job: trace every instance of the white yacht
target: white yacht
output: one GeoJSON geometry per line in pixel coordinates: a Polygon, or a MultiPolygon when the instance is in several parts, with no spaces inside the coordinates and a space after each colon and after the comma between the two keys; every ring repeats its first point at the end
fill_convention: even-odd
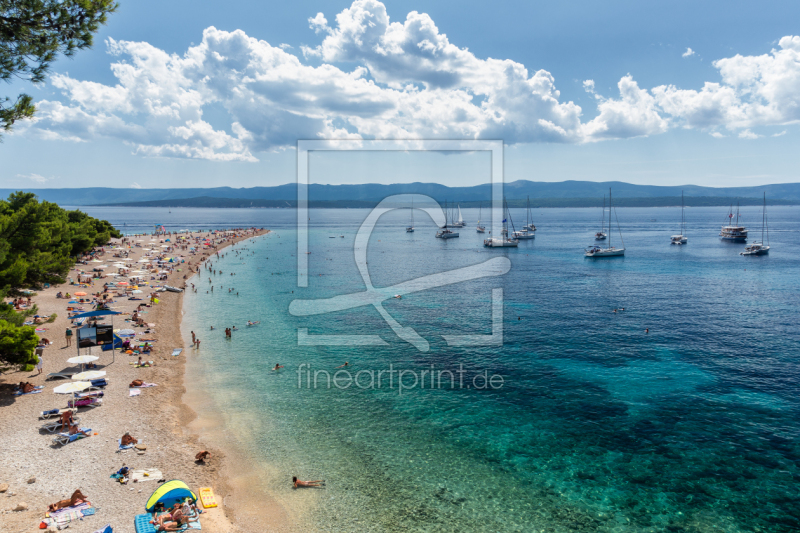
{"type": "MultiPolygon", "coordinates": [[[[608,247],[601,247],[596,245],[586,248],[585,252],[585,256],[594,258],[597,257],[613,257],[624,256],[625,252],[624,243],[622,248],[616,248],[612,245],[610,236],[611,232],[610,230],[611,226],[611,213],[613,209],[611,191],[609,189],[609,216],[608,247]]],[[[617,222],[618,230],[620,233],[620,240],[621,238],[621,230],[619,229],[619,225],[617,222]]]]}
{"type": "Polygon", "coordinates": [[[535,226],[531,220],[531,215],[529,198],[528,196],[527,205],[526,224],[521,231],[513,231],[513,238],[519,240],[527,240],[535,238],[535,226]]]}
{"type": "MultiPolygon", "coordinates": [[[[510,213],[504,200],[506,218],[503,219],[503,229],[501,232],[501,237],[491,237],[484,240],[484,246],[492,248],[501,247],[518,247],[519,240],[515,239],[511,239],[507,238],[508,232],[507,224],[510,219],[510,213]]],[[[511,222],[512,228],[512,235],[517,232],[513,232],[513,222],[511,222]]]]}
{"type": "Polygon", "coordinates": [[[483,227],[480,220],[482,213],[482,201],[479,205],[479,219],[477,223],[476,230],[479,233],[485,233],[486,230],[484,225],[483,227]]]}
{"type": "Polygon", "coordinates": [[[685,235],[685,211],[683,191],[682,192],[682,202],[681,225],[681,229],[680,234],[671,236],[671,244],[675,244],[680,245],[687,244],[688,239],[685,235]]]}
{"type": "Polygon", "coordinates": [[[603,208],[601,212],[601,230],[595,233],[595,240],[604,240],[607,238],[607,234],[605,231],[605,195],[603,198],[603,208]]]}
{"type": "Polygon", "coordinates": [[[447,212],[447,205],[445,202],[445,225],[441,228],[439,232],[436,233],[436,238],[446,239],[455,238],[459,238],[459,233],[453,231],[448,228],[447,219],[448,219],[447,212]]]}
{"type": "Polygon", "coordinates": [[[769,253],[770,246],[769,245],[768,226],[766,214],[766,209],[765,192],[764,194],[764,200],[762,216],[762,232],[761,241],[755,241],[746,247],[744,252],[740,252],[740,255],[765,255],[769,253]],[[765,245],[764,237],[765,229],[767,241],[765,245]]]}
{"type": "Polygon", "coordinates": [[[719,234],[722,239],[734,242],[746,242],[748,234],[747,229],[743,226],[739,225],[739,206],[737,203],[736,222],[734,225],[733,220],[734,215],[731,207],[728,216],[728,225],[722,226],[720,234],[719,234]]]}

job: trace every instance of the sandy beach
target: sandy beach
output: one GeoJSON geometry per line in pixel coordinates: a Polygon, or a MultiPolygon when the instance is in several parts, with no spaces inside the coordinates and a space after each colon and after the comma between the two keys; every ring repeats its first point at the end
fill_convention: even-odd
{"type": "MultiPolygon", "coordinates": [[[[99,356],[96,369],[107,372],[102,405],[78,409],[79,427],[91,429],[89,437],[61,446],[53,445],[54,434],[42,429],[41,411],[66,407],[69,396],[53,394],[53,388],[70,380],[45,380],[49,373],[78,373],[81,368],[66,361],[77,354],[76,336],[68,348],[64,331],[71,326],[67,310],[69,299],[57,298],[57,293],[88,292],[88,297],[103,290],[103,284],[115,279],[109,275],[118,271],[111,264],[120,261],[135,269],[144,264],[138,262],[146,253],[176,258],[166,279],[149,279],[159,275],[146,274],[139,300],[129,300],[127,296],[116,296],[109,308],[122,314],[113,318],[114,329],[131,328],[130,316],[139,304],[147,304],[156,286],[182,287],[208,257],[241,240],[265,234],[269,230],[239,230],[210,233],[181,233],[192,242],[173,250],[178,235],[128,237],[124,247],[128,257],[113,257],[122,250],[108,247],[99,257],[106,266],[103,277],[83,288],[69,283],[40,290],[33,298],[40,315],[58,314],[54,322],[37,326],[37,334],[53,343],[44,349],[42,374],[6,369],[0,377],[0,499],[0,532],[25,532],[38,530],[49,504],[68,497],[79,488],[96,509],[95,514],[69,524],[71,532],[92,532],[110,523],[115,532],[134,532],[134,516],[143,513],[147,498],[159,485],[157,478],[124,485],[110,477],[124,465],[132,469],[158,469],[165,480],[182,479],[195,491],[201,487],[213,487],[219,506],[200,515],[203,530],[224,532],[237,530],[224,503],[230,489],[221,474],[224,456],[221,450],[197,443],[196,436],[186,427],[197,415],[183,402],[185,364],[193,347],[185,346],[181,334],[183,293],[156,292],[159,303],[143,308],[144,327],[134,328],[138,339],[152,339],[153,350],[141,359],[154,362],[153,367],[135,367],[137,358],[117,350],[112,363],[112,352],[93,347],[92,354],[99,356]],[[118,440],[127,431],[147,447],[143,452],[132,449],[119,451],[118,440]],[[44,388],[41,393],[16,396],[12,393],[14,386],[23,380],[44,388]],[[136,378],[157,385],[130,397],[129,384],[136,378]],[[195,454],[203,448],[212,452],[205,464],[196,463],[195,454]],[[210,239],[208,247],[194,245],[197,237],[210,239]],[[177,358],[171,355],[177,347],[184,350],[177,358]]],[[[97,264],[78,264],[67,276],[77,282],[81,270],[89,274],[97,264]]],[[[95,307],[89,302],[78,306],[89,312],[95,307]]]]}

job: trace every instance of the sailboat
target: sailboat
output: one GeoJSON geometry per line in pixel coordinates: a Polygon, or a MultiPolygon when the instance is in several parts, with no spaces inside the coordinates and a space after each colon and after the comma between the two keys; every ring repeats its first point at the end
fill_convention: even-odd
{"type": "Polygon", "coordinates": [[[770,249],[769,242],[768,229],[766,213],[766,207],[765,192],[764,197],[762,216],[762,232],[761,241],[755,241],[750,245],[746,247],[744,252],[740,252],[740,255],[764,255],[768,254],[770,249]],[[767,244],[764,244],[764,233],[766,229],[767,244]]]}
{"type": "MultiPolygon", "coordinates": [[[[624,256],[625,250],[623,241],[623,248],[616,248],[612,246],[610,237],[611,231],[610,232],[611,224],[611,213],[613,208],[612,201],[611,190],[609,190],[609,223],[608,248],[602,248],[596,245],[588,248],[585,251],[585,257],[611,257],[624,256]]],[[[622,240],[619,224],[617,224],[620,235],[620,240],[622,240]]]]}
{"type": "Polygon", "coordinates": [[[675,244],[680,245],[688,243],[688,239],[685,235],[685,211],[683,191],[682,192],[682,206],[681,227],[681,231],[679,235],[675,235],[671,236],[671,244],[675,244]]]}
{"type": "Polygon", "coordinates": [[[463,220],[462,214],[460,208],[460,204],[458,207],[458,220],[452,222],[452,226],[458,228],[465,227],[466,224],[463,220]]]}
{"type": "Polygon", "coordinates": [[[485,226],[482,226],[481,223],[480,219],[482,214],[482,201],[479,205],[479,219],[477,223],[476,231],[479,233],[485,233],[485,226]]]}
{"type": "Polygon", "coordinates": [[[440,231],[436,233],[436,238],[446,239],[455,238],[459,237],[459,233],[453,231],[448,228],[447,219],[448,221],[447,210],[447,204],[445,201],[445,210],[444,208],[445,216],[445,224],[440,231]]]}
{"type": "Polygon", "coordinates": [[[413,198],[412,196],[411,213],[411,224],[406,229],[406,233],[410,233],[414,232],[414,219],[413,215],[414,211],[413,204],[413,198]]]}
{"type": "Polygon", "coordinates": [[[520,240],[524,240],[531,239],[535,238],[535,227],[531,221],[531,216],[529,196],[527,200],[527,205],[526,224],[522,230],[513,232],[513,238],[520,240]]]}
{"type": "Polygon", "coordinates": [[[511,239],[507,238],[508,231],[507,222],[511,220],[512,236],[514,232],[513,222],[511,219],[507,204],[504,199],[504,213],[506,216],[503,220],[503,228],[501,237],[491,237],[484,240],[484,246],[492,248],[499,247],[518,247],[519,240],[515,239],[511,239]]]}
{"type": "Polygon", "coordinates": [[[746,242],[748,234],[747,229],[743,226],[739,226],[739,206],[737,203],[736,220],[735,226],[733,223],[733,217],[732,204],[728,216],[728,225],[723,226],[719,235],[724,240],[728,240],[734,242],[746,242]]]}
{"type": "Polygon", "coordinates": [[[605,231],[604,221],[605,217],[605,194],[603,200],[603,208],[601,214],[601,230],[595,234],[595,240],[604,240],[607,238],[607,234],[605,231]]]}

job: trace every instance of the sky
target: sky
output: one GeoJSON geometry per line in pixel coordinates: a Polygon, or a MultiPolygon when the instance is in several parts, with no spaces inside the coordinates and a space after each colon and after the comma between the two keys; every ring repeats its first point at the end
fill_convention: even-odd
{"type": "MultiPolygon", "coordinates": [[[[36,87],[19,82],[2,85],[0,95],[31,94],[39,106],[35,120],[19,123],[0,145],[0,187],[41,188],[103,186],[141,188],[279,185],[295,180],[298,139],[497,139],[505,141],[505,181],[613,180],[658,185],[746,186],[800,181],[800,2],[575,1],[571,2],[485,1],[301,1],[281,3],[241,0],[224,4],[202,0],[123,0],[97,35],[93,49],[54,62],[48,82],[36,87]]],[[[311,180],[320,183],[347,183],[435,181],[449,185],[469,185],[487,182],[485,158],[469,154],[384,154],[353,152],[319,157],[311,180]]]]}

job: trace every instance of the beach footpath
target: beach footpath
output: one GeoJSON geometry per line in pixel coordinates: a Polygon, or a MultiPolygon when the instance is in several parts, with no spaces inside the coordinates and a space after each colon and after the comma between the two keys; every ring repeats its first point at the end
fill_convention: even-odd
{"type": "Polygon", "coordinates": [[[223,249],[242,240],[266,234],[268,230],[251,228],[205,232],[128,236],[82,257],[69,273],[67,283],[38,291],[30,297],[41,317],[56,315],[53,321],[37,320],[36,333],[43,342],[41,370],[25,371],[7,367],[0,375],[0,529],[3,533],[26,532],[67,527],[75,533],[91,533],[111,524],[115,533],[135,532],[134,517],[143,514],[149,497],[164,481],[181,480],[195,493],[202,487],[212,487],[219,507],[204,510],[198,500],[202,530],[212,532],[237,531],[223,502],[229,490],[221,473],[223,450],[209,448],[206,461],[195,460],[201,448],[186,427],[196,415],[182,400],[184,392],[184,369],[190,350],[183,343],[181,332],[183,291],[187,279],[203,268],[202,263],[223,249]],[[100,346],[78,348],[78,326],[91,329],[96,318],[95,337],[84,337],[84,343],[111,338],[118,349],[103,351],[100,346]],[[73,375],[83,372],[98,372],[83,379],[90,387],[57,395],[53,389],[70,389],[73,375]],[[77,489],[86,501],[60,511],[48,513],[48,505],[70,499],[77,489]],[[75,428],[72,435],[60,422],[70,406],[75,428]],[[119,313],[70,320],[71,316],[98,311],[119,313]],[[26,395],[14,392],[21,382],[29,382],[35,389],[26,395]],[[121,440],[127,434],[137,442],[123,447],[121,440]],[[67,361],[78,356],[91,356],[83,363],[67,361]]]}

